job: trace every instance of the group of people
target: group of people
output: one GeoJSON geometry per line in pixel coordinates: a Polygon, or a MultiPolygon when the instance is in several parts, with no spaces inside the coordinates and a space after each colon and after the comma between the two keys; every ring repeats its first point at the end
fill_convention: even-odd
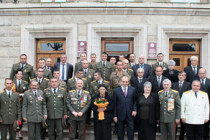
{"type": "Polygon", "coordinates": [[[20,62],[13,64],[9,78],[5,78],[5,89],[0,95],[0,112],[1,134],[2,140],[6,140],[8,129],[11,140],[15,140],[17,128],[19,128],[18,136],[21,138],[21,127],[23,122],[27,122],[28,128],[28,139],[33,140],[45,139],[47,125],[49,140],[63,140],[63,127],[65,127],[68,121],[70,125],[70,130],[69,139],[74,140],[77,136],[79,140],[85,140],[85,125],[90,123],[91,113],[93,110],[94,124],[94,132],[95,140],[112,140],[112,123],[114,120],[115,126],[114,134],[115,132],[120,140],[124,140],[124,133],[125,124],[127,129],[127,136],[128,140],[134,140],[134,131],[138,131],[138,140],[155,140],[158,129],[160,130],[162,140],[175,140],[176,134],[176,125],[180,123],[181,127],[179,140],[183,140],[186,132],[188,140],[194,140],[209,139],[209,107],[210,81],[206,76],[206,69],[198,66],[198,58],[195,56],[190,57],[191,65],[186,67],[183,71],[178,71],[174,69],[176,61],[170,60],[166,64],[164,61],[164,56],[161,52],[157,56],[157,63],[150,65],[145,63],[145,57],[140,55],[136,64],[136,54],[130,54],[127,60],[124,55],[119,55],[119,62],[116,57],[112,57],[107,61],[108,56],[105,52],[101,54],[101,61],[96,63],[96,54],[92,53],[90,57],[91,61],[88,62],[86,53],[80,54],[80,60],[73,69],[73,65],[67,62],[67,56],[61,53],[60,60],[53,67],[51,58],[45,59],[41,58],[38,64],[38,68],[34,69],[31,65],[27,63],[27,57],[24,53],[20,55],[20,62]],[[96,103],[107,103],[103,107],[99,107],[96,103]]]}

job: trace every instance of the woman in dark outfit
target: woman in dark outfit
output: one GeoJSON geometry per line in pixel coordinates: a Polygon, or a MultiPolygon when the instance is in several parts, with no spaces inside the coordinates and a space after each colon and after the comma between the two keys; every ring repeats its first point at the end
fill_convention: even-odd
{"type": "Polygon", "coordinates": [[[156,125],[159,119],[159,115],[160,107],[159,103],[158,94],[156,93],[151,93],[152,84],[149,82],[145,82],[144,85],[144,93],[139,95],[137,102],[137,109],[139,127],[138,134],[138,140],[155,140],[156,138],[156,125]]]}
{"type": "Polygon", "coordinates": [[[97,94],[93,97],[91,105],[92,109],[94,113],[94,128],[95,140],[111,140],[112,138],[111,130],[112,114],[113,106],[112,97],[108,95],[108,93],[105,85],[100,85],[99,88],[99,94],[97,94]],[[107,99],[109,103],[107,107],[103,108],[100,108],[100,109],[95,105],[94,104],[95,99],[97,99],[98,98],[102,98],[107,99]],[[98,117],[98,112],[102,112],[100,111],[104,111],[104,120],[99,120],[98,117]]]}
{"type": "Polygon", "coordinates": [[[171,80],[172,84],[173,83],[178,81],[178,75],[179,71],[175,70],[174,68],[176,64],[174,60],[169,60],[168,63],[168,69],[163,72],[163,76],[164,76],[171,80]]]}

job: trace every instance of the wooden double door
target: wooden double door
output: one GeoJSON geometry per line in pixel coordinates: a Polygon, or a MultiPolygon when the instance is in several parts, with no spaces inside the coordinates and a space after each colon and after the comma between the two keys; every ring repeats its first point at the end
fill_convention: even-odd
{"type": "MultiPolygon", "coordinates": [[[[184,67],[191,65],[190,61],[190,57],[193,56],[197,56],[200,61],[200,40],[182,40],[172,39],[174,40],[170,40],[169,53],[169,58],[170,60],[174,60],[176,63],[175,69],[181,71],[185,70],[184,69],[184,67]]],[[[199,62],[198,60],[198,64],[199,66],[199,62]]]]}

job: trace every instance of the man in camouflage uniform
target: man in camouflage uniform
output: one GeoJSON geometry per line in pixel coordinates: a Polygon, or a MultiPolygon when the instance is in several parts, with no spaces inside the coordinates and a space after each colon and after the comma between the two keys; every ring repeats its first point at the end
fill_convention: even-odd
{"type": "Polygon", "coordinates": [[[49,85],[49,79],[43,77],[44,73],[44,69],[42,68],[38,68],[36,72],[37,76],[36,78],[32,79],[33,80],[37,81],[39,85],[39,89],[43,91],[45,90],[43,89],[46,89],[49,85]]]}
{"type": "Polygon", "coordinates": [[[70,139],[73,140],[75,139],[75,137],[77,129],[78,129],[78,139],[80,140],[84,140],[84,135],[85,125],[86,115],[88,110],[90,106],[91,101],[91,97],[88,91],[84,90],[83,89],[83,81],[79,79],[76,83],[76,89],[74,90],[69,91],[69,93],[67,97],[66,103],[69,111],[70,112],[69,117],[69,121],[71,125],[70,126],[70,139]]]}
{"type": "Polygon", "coordinates": [[[81,53],[80,56],[80,61],[77,63],[75,63],[75,72],[80,69],[82,69],[82,66],[83,60],[87,60],[87,54],[85,53],[81,53]]]}
{"type": "MultiPolygon", "coordinates": [[[[39,66],[37,67],[43,68],[44,72],[44,73],[43,77],[49,79],[50,79],[52,78],[52,74],[51,70],[47,69],[45,69],[46,65],[46,60],[41,58],[39,61],[39,66]]],[[[37,72],[35,69],[34,74],[36,78],[37,76],[37,72]]]]}
{"type": "Polygon", "coordinates": [[[130,79],[130,77],[127,72],[123,72],[122,67],[123,69],[123,65],[121,61],[118,61],[117,64],[117,68],[115,72],[112,72],[111,76],[110,77],[110,86],[112,91],[113,89],[118,87],[119,85],[120,87],[120,81],[121,77],[126,76],[128,76],[130,79]]]}
{"type": "Polygon", "coordinates": [[[83,70],[81,69],[77,70],[75,73],[75,77],[74,77],[70,79],[68,79],[67,86],[67,91],[76,89],[76,86],[75,85],[77,80],[79,79],[83,80],[84,84],[83,89],[88,90],[87,80],[85,78],[81,78],[83,77],[83,70]]]}
{"type": "Polygon", "coordinates": [[[101,54],[101,61],[97,63],[96,64],[96,71],[100,71],[102,72],[102,76],[104,80],[110,81],[110,77],[111,73],[115,71],[115,69],[113,63],[107,61],[108,56],[105,52],[101,54]]]}
{"type": "Polygon", "coordinates": [[[38,82],[33,80],[30,84],[30,90],[26,91],[24,95],[23,102],[23,106],[22,111],[23,119],[28,125],[28,140],[40,140],[41,138],[41,126],[42,118],[47,119],[46,103],[45,100],[43,91],[42,91],[38,89],[39,87],[38,82]]]}
{"type": "Polygon", "coordinates": [[[53,73],[53,77],[58,79],[59,85],[59,87],[66,89],[67,88],[66,84],[67,83],[61,80],[60,79],[60,71],[58,70],[54,70],[53,73]]]}
{"type": "Polygon", "coordinates": [[[158,53],[157,56],[157,62],[153,64],[152,65],[152,73],[154,77],[157,66],[158,67],[162,67],[163,71],[167,70],[168,68],[168,64],[163,61],[164,57],[164,54],[162,53],[158,53]]]}
{"type": "Polygon", "coordinates": [[[0,93],[0,114],[1,132],[1,138],[2,140],[6,140],[7,138],[7,130],[9,130],[10,140],[16,140],[16,132],[15,132],[13,127],[13,123],[18,123],[18,121],[21,122],[21,109],[19,99],[19,94],[13,91],[12,88],[13,84],[12,79],[7,79],[9,78],[5,79],[5,86],[6,88],[4,92],[0,93]]]}
{"type": "Polygon", "coordinates": [[[95,63],[96,65],[96,54],[94,53],[93,52],[90,56],[91,62],[89,64],[89,68],[95,70],[96,70],[95,63]]]}
{"type": "Polygon", "coordinates": [[[122,61],[123,65],[123,72],[127,72],[128,74],[131,78],[132,80],[134,77],[134,73],[133,69],[129,68],[130,66],[129,65],[129,61],[126,59],[125,59],[122,61]]]}
{"type": "Polygon", "coordinates": [[[107,87],[107,91],[110,95],[110,83],[108,81],[104,80],[103,81],[102,75],[100,71],[96,71],[94,74],[94,78],[95,80],[90,83],[90,87],[89,90],[92,98],[95,94],[98,94],[99,92],[99,85],[103,85],[102,84],[106,86],[107,87]]]}
{"type": "Polygon", "coordinates": [[[161,136],[162,140],[175,140],[175,123],[179,123],[180,121],[181,105],[180,101],[179,92],[175,90],[171,89],[171,82],[169,79],[165,79],[164,81],[163,79],[163,87],[164,89],[158,92],[160,104],[160,128],[161,136]]]}
{"type": "Polygon", "coordinates": [[[47,111],[48,117],[48,130],[49,140],[63,140],[63,133],[62,118],[66,119],[67,117],[66,98],[66,90],[60,87],[59,88],[59,84],[57,78],[52,78],[50,81],[50,88],[45,89],[44,91],[46,102],[47,111]]]}
{"type": "Polygon", "coordinates": [[[21,78],[29,83],[31,78],[32,79],[34,76],[33,70],[33,66],[31,66],[31,65],[27,63],[27,55],[25,54],[21,54],[20,57],[20,62],[15,64],[13,64],[10,75],[10,79],[14,79],[15,73],[17,70],[17,69],[21,69],[23,72],[23,78],[21,78]]]}
{"type": "Polygon", "coordinates": [[[87,67],[89,67],[89,64],[87,60],[83,60],[82,66],[83,70],[83,79],[84,77],[87,81],[88,85],[90,85],[90,82],[94,80],[94,73],[95,71],[87,67]]]}

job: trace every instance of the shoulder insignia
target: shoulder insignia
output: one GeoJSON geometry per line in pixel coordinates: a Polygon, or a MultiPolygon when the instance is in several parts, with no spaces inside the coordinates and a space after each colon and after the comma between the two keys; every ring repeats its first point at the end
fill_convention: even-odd
{"type": "Polygon", "coordinates": [[[44,79],[48,81],[50,80],[46,78],[45,78],[44,79]]]}
{"type": "Polygon", "coordinates": [[[62,87],[59,87],[59,89],[64,90],[66,90],[62,87]]]}
{"type": "Polygon", "coordinates": [[[35,80],[37,79],[35,78],[31,79],[30,80],[30,81],[35,80]]]}
{"type": "Polygon", "coordinates": [[[16,65],[20,64],[20,62],[14,64],[16,64],[16,65]]]}
{"type": "Polygon", "coordinates": [[[77,90],[71,90],[68,92],[73,92],[77,90]]]}
{"type": "Polygon", "coordinates": [[[176,90],[172,89],[173,92],[178,93],[180,93],[176,90]]]}
{"type": "Polygon", "coordinates": [[[82,78],[82,80],[86,80],[86,78],[82,78]]]}
{"type": "Polygon", "coordinates": [[[0,92],[0,94],[3,94],[5,92],[0,92]]]}
{"type": "Polygon", "coordinates": [[[133,71],[133,69],[129,68],[128,69],[128,70],[133,71]]]}
{"type": "Polygon", "coordinates": [[[82,92],[87,93],[89,94],[89,91],[85,90],[82,92]]]}
{"type": "Polygon", "coordinates": [[[109,81],[104,80],[104,82],[109,83],[109,81]]]}
{"type": "Polygon", "coordinates": [[[50,87],[49,87],[44,90],[50,90],[50,87]]]}
{"type": "Polygon", "coordinates": [[[183,93],[184,94],[190,93],[190,91],[192,90],[189,90],[183,93]]]}
{"type": "Polygon", "coordinates": [[[24,81],[27,85],[28,83],[28,81],[23,80],[23,83],[24,81]]]}
{"type": "Polygon", "coordinates": [[[161,90],[157,93],[161,93],[165,90],[161,90]]]}
{"type": "Polygon", "coordinates": [[[91,83],[96,82],[96,80],[92,81],[91,82],[91,83]]]}
{"type": "Polygon", "coordinates": [[[67,79],[69,80],[73,80],[73,78],[69,78],[71,79],[67,79]]]}
{"type": "Polygon", "coordinates": [[[50,71],[52,70],[46,69],[44,70],[50,71]]]}
{"type": "Polygon", "coordinates": [[[206,92],[202,91],[200,91],[200,93],[204,94],[208,94],[206,92]]]}

